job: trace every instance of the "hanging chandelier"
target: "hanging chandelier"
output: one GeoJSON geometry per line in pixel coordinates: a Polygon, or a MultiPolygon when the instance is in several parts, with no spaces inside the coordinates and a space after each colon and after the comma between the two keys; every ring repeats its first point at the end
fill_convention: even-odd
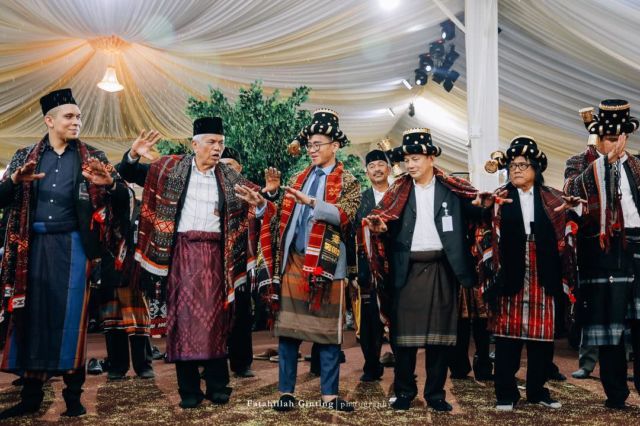
{"type": "Polygon", "coordinates": [[[123,85],[119,83],[117,77],[115,68],[112,66],[108,66],[105,73],[103,78],[97,85],[99,88],[108,92],[115,92],[122,91],[124,87],[123,85]]]}

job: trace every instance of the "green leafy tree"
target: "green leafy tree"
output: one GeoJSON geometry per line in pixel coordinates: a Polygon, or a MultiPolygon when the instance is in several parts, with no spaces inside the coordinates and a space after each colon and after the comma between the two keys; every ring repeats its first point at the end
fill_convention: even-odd
{"type": "MultiPolygon", "coordinates": [[[[283,183],[287,182],[289,177],[311,163],[309,157],[305,154],[300,157],[293,157],[287,153],[287,147],[300,130],[311,121],[311,112],[300,108],[308,98],[310,88],[303,86],[294,89],[289,97],[282,97],[279,91],[275,90],[271,96],[265,96],[261,81],[256,81],[247,89],[241,88],[236,102],[232,104],[219,89],[210,88],[209,99],[203,100],[192,97],[188,98],[187,114],[194,120],[201,117],[212,116],[220,116],[224,123],[226,145],[238,150],[242,158],[243,174],[255,183],[262,184],[264,179],[264,168],[275,167],[283,173],[283,183]]],[[[359,157],[339,151],[338,159],[344,162],[347,169],[356,176],[364,187],[368,187],[369,183],[366,177],[359,157]]],[[[191,151],[190,144],[164,139],[157,144],[156,149],[161,155],[183,154],[191,151]]]]}
{"type": "Polygon", "coordinates": [[[185,154],[191,151],[190,145],[180,142],[166,139],[162,139],[157,143],[155,147],[158,152],[162,155],[176,155],[185,154]]]}
{"type": "Polygon", "coordinates": [[[187,114],[193,119],[208,116],[220,116],[224,124],[226,145],[238,150],[242,158],[243,174],[252,181],[258,184],[264,184],[264,169],[269,166],[278,168],[287,177],[291,168],[298,159],[287,154],[287,146],[302,128],[310,122],[311,118],[310,112],[299,107],[308,99],[310,88],[303,86],[294,89],[289,97],[283,97],[277,89],[271,96],[265,96],[261,81],[256,81],[247,89],[241,88],[236,102],[232,105],[219,89],[210,88],[209,100],[202,100],[192,97],[188,98],[187,114]]]}

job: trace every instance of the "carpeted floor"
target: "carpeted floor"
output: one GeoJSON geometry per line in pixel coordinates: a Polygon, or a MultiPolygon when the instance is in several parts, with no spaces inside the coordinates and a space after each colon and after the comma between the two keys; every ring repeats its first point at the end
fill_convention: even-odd
{"type": "MultiPolygon", "coordinates": [[[[233,392],[231,402],[225,406],[215,406],[206,401],[196,410],[183,410],[178,407],[179,398],[173,365],[155,360],[154,367],[157,376],[155,380],[142,380],[130,377],[123,381],[107,382],[105,376],[88,376],[83,401],[89,412],[85,417],[71,420],[59,417],[65,408],[61,396],[63,385],[61,378],[56,378],[46,385],[45,402],[39,414],[11,421],[4,424],[61,424],[148,425],[204,424],[227,425],[324,425],[328,424],[369,425],[385,424],[390,425],[419,424],[454,425],[640,425],[640,408],[636,407],[623,413],[603,407],[603,393],[598,379],[576,380],[569,376],[577,367],[577,353],[567,347],[564,342],[557,342],[555,360],[562,372],[570,378],[565,382],[548,382],[552,395],[563,403],[561,410],[553,410],[521,402],[513,413],[497,413],[494,409],[495,400],[492,382],[477,382],[473,380],[447,380],[448,399],[454,407],[453,413],[442,414],[427,410],[422,399],[416,400],[411,410],[404,412],[394,412],[387,404],[393,376],[393,369],[386,369],[383,380],[376,383],[359,383],[363,358],[352,331],[346,333],[343,347],[348,361],[341,366],[340,391],[342,397],[357,403],[356,412],[349,414],[335,413],[319,407],[319,378],[308,374],[309,362],[299,362],[296,395],[304,402],[303,406],[289,413],[277,413],[268,406],[278,398],[277,387],[278,373],[277,364],[266,361],[254,361],[255,378],[245,379],[232,378],[233,392]]],[[[10,385],[15,376],[0,373],[0,410],[18,402],[19,388],[10,385]]],[[[102,358],[106,355],[103,336],[94,334],[89,337],[89,356],[102,358]]],[[[254,352],[258,353],[267,348],[276,346],[276,341],[265,332],[254,333],[254,352]]],[[[424,386],[424,352],[420,351],[417,372],[419,389],[424,386]]],[[[628,402],[640,406],[638,394],[633,390],[628,402]]],[[[310,344],[303,344],[302,353],[309,354],[310,344]]],[[[522,367],[518,376],[523,377],[526,370],[522,367]]],[[[162,349],[163,341],[154,340],[162,349]]]]}

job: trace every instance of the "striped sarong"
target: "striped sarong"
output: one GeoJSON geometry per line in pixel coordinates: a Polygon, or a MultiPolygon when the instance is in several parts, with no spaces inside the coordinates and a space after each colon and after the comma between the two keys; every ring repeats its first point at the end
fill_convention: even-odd
{"type": "Polygon", "coordinates": [[[148,305],[141,292],[138,288],[124,287],[118,288],[105,288],[100,290],[101,303],[100,308],[100,316],[101,326],[104,331],[118,330],[123,331],[128,335],[143,335],[148,336],[150,333],[150,318],[148,305]]]}
{"type": "Polygon", "coordinates": [[[283,277],[281,288],[281,306],[275,324],[275,337],[288,337],[323,344],[342,344],[342,332],[344,301],[344,280],[334,280],[331,286],[330,294],[327,299],[328,303],[323,303],[319,310],[311,312],[309,308],[309,294],[306,284],[306,279],[303,275],[304,256],[293,252],[289,257],[283,277]]]}
{"type": "Polygon", "coordinates": [[[76,231],[66,232],[62,229],[56,229],[53,233],[43,223],[37,222],[33,224],[33,233],[29,257],[29,284],[25,308],[15,312],[11,319],[2,362],[2,370],[17,373],[28,371],[36,371],[47,372],[51,375],[63,374],[69,371],[84,367],[86,355],[86,340],[88,322],[87,309],[89,297],[88,282],[88,263],[82,244],[80,234],[76,231]]]}
{"type": "Polygon", "coordinates": [[[547,293],[538,279],[535,242],[531,239],[526,243],[525,262],[525,269],[524,283],[521,290],[513,296],[498,296],[498,312],[490,318],[490,329],[494,335],[504,337],[542,341],[554,341],[555,311],[555,302],[553,296],[547,293]]]}

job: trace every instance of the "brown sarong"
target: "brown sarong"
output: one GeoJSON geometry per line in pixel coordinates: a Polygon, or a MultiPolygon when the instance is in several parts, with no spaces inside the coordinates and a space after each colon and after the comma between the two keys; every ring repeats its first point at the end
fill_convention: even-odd
{"type": "Polygon", "coordinates": [[[457,299],[458,287],[453,273],[442,251],[430,251],[426,252],[410,252],[410,266],[406,285],[397,291],[394,303],[394,312],[392,324],[394,331],[394,340],[398,346],[409,347],[423,347],[427,345],[443,345],[452,346],[456,344],[457,326],[457,312],[458,308],[457,299]]]}
{"type": "Polygon", "coordinates": [[[460,287],[458,301],[459,299],[458,306],[459,318],[466,319],[484,319],[488,318],[488,309],[483,299],[479,288],[476,287],[472,288],[468,288],[460,287]]]}
{"type": "Polygon", "coordinates": [[[275,325],[274,332],[276,337],[288,337],[323,344],[340,344],[342,340],[342,328],[344,300],[344,280],[336,280],[331,284],[329,297],[323,299],[324,303],[318,311],[309,312],[309,293],[306,287],[306,279],[303,275],[302,268],[304,261],[304,255],[292,253],[289,257],[283,276],[281,290],[281,307],[275,325]]]}
{"type": "Polygon", "coordinates": [[[148,305],[140,289],[136,285],[135,288],[128,287],[112,288],[105,288],[100,290],[101,303],[100,310],[100,320],[103,331],[107,331],[116,330],[123,331],[128,335],[150,335],[150,317],[148,305]]]}
{"type": "Polygon", "coordinates": [[[226,344],[231,322],[231,309],[225,309],[225,288],[223,274],[223,256],[220,233],[189,231],[178,234],[167,285],[167,343],[166,348],[168,361],[210,360],[226,356],[226,344]]]}

